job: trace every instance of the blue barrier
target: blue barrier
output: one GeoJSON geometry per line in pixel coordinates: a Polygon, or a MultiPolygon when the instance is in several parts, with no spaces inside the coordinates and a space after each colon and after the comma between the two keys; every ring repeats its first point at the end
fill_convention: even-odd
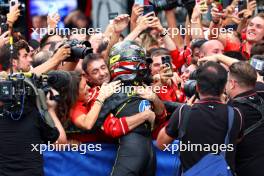
{"type": "MultiPolygon", "coordinates": [[[[110,175],[115,159],[116,155],[117,145],[111,144],[101,144],[102,151],[89,151],[85,154],[80,154],[80,152],[56,152],[46,151],[43,153],[44,159],[44,168],[45,176],[76,176],[74,175],[83,176],[105,176],[110,175]]],[[[155,147],[157,156],[157,165],[156,176],[176,176],[179,172],[180,163],[179,158],[177,153],[172,154],[171,152],[167,151],[161,151],[155,147]]],[[[174,145],[178,143],[178,141],[174,141],[174,145]]]]}

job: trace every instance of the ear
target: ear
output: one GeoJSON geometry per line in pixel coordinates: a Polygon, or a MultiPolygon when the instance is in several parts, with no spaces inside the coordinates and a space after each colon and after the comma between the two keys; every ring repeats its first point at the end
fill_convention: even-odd
{"type": "Polygon", "coordinates": [[[85,72],[84,77],[89,83],[91,81],[91,77],[86,73],[85,72]]]}
{"type": "Polygon", "coordinates": [[[16,68],[17,70],[18,64],[18,60],[14,59],[12,60],[12,64],[15,70],[16,68]]]}
{"type": "Polygon", "coordinates": [[[199,88],[198,84],[196,84],[196,92],[200,92],[200,86],[199,88]]]}
{"type": "Polygon", "coordinates": [[[230,80],[230,85],[231,83],[230,88],[230,89],[234,89],[235,87],[235,80],[230,80]]]}

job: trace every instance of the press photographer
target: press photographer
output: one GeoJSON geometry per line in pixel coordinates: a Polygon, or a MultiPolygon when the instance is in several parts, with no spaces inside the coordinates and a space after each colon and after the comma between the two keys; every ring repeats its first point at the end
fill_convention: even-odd
{"type": "Polygon", "coordinates": [[[243,134],[243,138],[240,142],[237,147],[236,160],[236,171],[239,176],[245,176],[249,175],[260,176],[264,174],[264,170],[256,170],[255,168],[261,167],[263,163],[264,159],[264,155],[263,151],[264,143],[263,137],[264,131],[264,97],[263,93],[264,91],[263,87],[264,83],[262,82],[257,82],[257,75],[262,74],[263,70],[262,60],[262,56],[253,56],[251,59],[251,64],[244,62],[239,61],[234,58],[230,58],[222,55],[217,55],[209,57],[204,58],[201,60],[208,60],[221,62],[229,67],[228,80],[226,87],[226,93],[230,99],[229,104],[239,109],[244,118],[245,129],[243,134]]]}
{"type": "MultiPolygon", "coordinates": [[[[164,149],[166,145],[171,143],[174,139],[179,137],[183,144],[219,144],[217,145],[226,144],[224,145],[233,144],[235,147],[236,140],[239,136],[240,130],[241,132],[242,120],[238,111],[222,103],[220,99],[221,96],[224,92],[225,85],[227,81],[227,72],[220,64],[212,62],[208,62],[199,66],[196,72],[196,77],[197,85],[195,86],[200,99],[200,100],[191,106],[185,105],[178,106],[172,115],[168,124],[168,125],[163,128],[158,135],[157,144],[160,149],[164,149]]],[[[211,157],[222,157],[221,161],[214,169],[213,162],[202,163],[210,156],[210,150],[194,151],[180,151],[180,156],[182,164],[183,173],[189,172],[193,173],[195,166],[197,173],[199,169],[204,175],[210,175],[209,170],[221,171],[217,166],[222,166],[226,169],[229,165],[232,170],[224,169],[222,171],[226,173],[230,173],[235,170],[234,155],[235,151],[230,152],[224,151],[225,154],[219,152],[221,156],[216,155],[211,157]],[[200,169],[200,164],[204,164],[209,167],[206,169],[200,169]]]]}

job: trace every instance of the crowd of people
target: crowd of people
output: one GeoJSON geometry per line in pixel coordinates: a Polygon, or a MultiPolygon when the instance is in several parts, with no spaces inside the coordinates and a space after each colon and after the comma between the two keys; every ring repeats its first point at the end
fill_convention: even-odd
{"type": "MultiPolygon", "coordinates": [[[[175,15],[175,8],[164,10],[166,22],[160,20],[154,11],[143,15],[144,6],[134,3],[131,14],[122,14],[115,17],[105,30],[88,35],[82,32],[65,34],[54,32],[60,19],[60,15],[31,17],[35,29],[28,40],[19,32],[12,29],[21,12],[18,4],[6,16],[6,20],[0,22],[8,24],[8,30],[4,31],[0,27],[0,69],[1,73],[31,72],[39,76],[52,72],[57,72],[67,77],[67,82],[57,81],[47,95],[47,108],[56,128],[46,127],[38,116],[37,108],[33,102],[28,103],[22,119],[15,121],[6,117],[0,118],[0,175],[43,175],[42,158],[38,153],[30,152],[30,144],[50,141],[64,144],[71,143],[108,142],[119,144],[119,148],[111,176],[128,175],[155,175],[156,161],[152,140],[157,140],[157,147],[162,150],[175,139],[180,139],[183,144],[209,144],[209,146],[225,144],[225,137],[229,135],[229,142],[234,148],[230,151],[226,151],[225,160],[235,176],[263,176],[264,150],[264,43],[264,13],[256,13],[257,2],[253,0],[248,2],[244,10],[237,12],[238,0],[234,0],[224,9],[219,9],[213,0],[202,0],[194,5],[192,12],[186,18],[185,33],[181,35],[175,15]],[[234,119],[229,132],[229,106],[233,109],[234,119]],[[124,87],[134,87],[128,92],[116,93],[124,87]],[[130,31],[127,35],[122,35],[126,28],[130,31]],[[50,96],[59,95],[59,99],[54,99],[50,96]],[[84,54],[77,53],[78,51],[88,51],[84,54]],[[36,30],[44,27],[46,30],[36,30]],[[89,46],[83,41],[89,41],[89,46]]],[[[184,173],[194,166],[205,156],[214,150],[211,148],[206,151],[180,151],[181,165],[184,173]]],[[[73,29],[88,28],[89,22],[81,11],[70,12],[64,22],[66,28],[73,29]]]]}

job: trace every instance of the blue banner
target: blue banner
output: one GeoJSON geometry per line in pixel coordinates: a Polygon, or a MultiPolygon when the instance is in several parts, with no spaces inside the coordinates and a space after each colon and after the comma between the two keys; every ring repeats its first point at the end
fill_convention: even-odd
{"type": "MultiPolygon", "coordinates": [[[[45,176],[76,176],[74,175],[81,176],[106,176],[110,175],[116,157],[117,145],[113,144],[100,144],[102,151],[87,151],[87,153],[83,154],[79,151],[80,152],[75,151],[67,152],[56,152],[46,151],[43,153],[44,159],[44,168],[45,176]]],[[[157,165],[156,176],[177,176],[179,172],[180,160],[179,162],[178,152],[174,153],[170,151],[161,151],[155,147],[157,156],[157,165]]],[[[178,141],[174,141],[174,144],[177,144],[178,141]]]]}

